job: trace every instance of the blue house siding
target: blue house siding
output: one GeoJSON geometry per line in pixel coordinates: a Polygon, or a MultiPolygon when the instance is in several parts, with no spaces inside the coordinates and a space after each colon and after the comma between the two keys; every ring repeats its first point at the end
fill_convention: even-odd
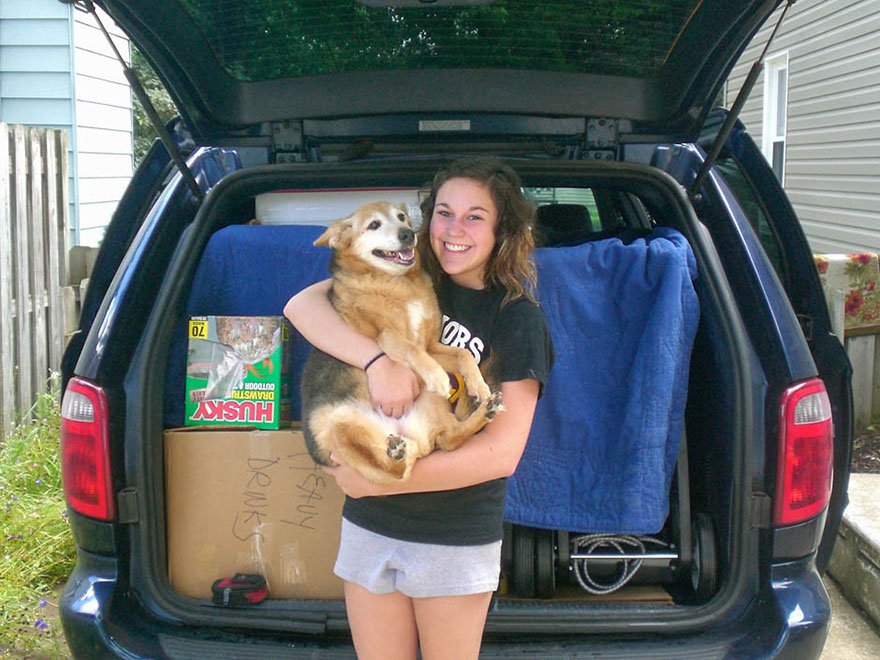
{"type": "Polygon", "coordinates": [[[18,71],[6,70],[3,74],[3,96],[5,100],[32,98],[69,100],[71,91],[71,82],[70,75],[67,70],[55,73],[41,71],[39,77],[35,77],[34,73],[18,71]]]}
{"type": "MultiPolygon", "coordinates": [[[[19,18],[21,11],[14,11],[30,4],[19,0],[4,0],[0,5],[0,122],[30,124],[51,122],[56,127],[71,130],[73,117],[70,102],[73,92],[71,72],[72,47],[69,20],[69,8],[57,3],[57,16],[40,19],[19,18]]],[[[35,3],[40,6],[53,3],[35,3]]]]}
{"type": "Polygon", "coordinates": [[[6,45],[14,45],[34,47],[44,45],[52,46],[69,41],[69,29],[65,20],[59,20],[60,15],[55,17],[33,18],[11,18],[0,27],[0,42],[6,45]]]}
{"type": "MultiPolygon", "coordinates": [[[[130,90],[119,65],[91,16],[59,2],[48,0],[0,0],[0,121],[64,129],[68,131],[70,152],[71,244],[95,245],[100,242],[106,225],[131,176],[133,167],[132,106],[130,90]]],[[[128,57],[129,45],[125,37],[106,16],[101,16],[123,56],[128,57]]]]}
{"type": "Polygon", "coordinates": [[[69,189],[71,229],[69,240],[76,242],[77,202],[74,115],[73,97],[74,93],[72,68],[73,58],[72,7],[56,2],[35,2],[31,0],[0,0],[0,121],[10,124],[34,125],[66,130],[68,134],[69,162],[69,189]]]}

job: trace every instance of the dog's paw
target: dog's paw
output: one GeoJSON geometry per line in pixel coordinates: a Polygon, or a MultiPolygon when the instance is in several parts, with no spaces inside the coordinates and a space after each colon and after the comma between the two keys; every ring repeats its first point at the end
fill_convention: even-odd
{"type": "Polygon", "coordinates": [[[425,379],[425,388],[429,391],[447,398],[450,392],[450,382],[449,375],[443,369],[438,366],[436,370],[432,370],[425,379]]]}
{"type": "Polygon", "coordinates": [[[490,395],[486,401],[486,409],[485,418],[491,420],[499,412],[503,411],[504,409],[502,393],[499,391],[490,395]]]}
{"type": "Polygon", "coordinates": [[[492,395],[491,391],[488,385],[482,382],[479,386],[474,389],[473,394],[477,399],[479,401],[485,401],[490,399],[492,395]]]}
{"type": "Polygon", "coordinates": [[[491,394],[490,388],[485,381],[482,375],[476,367],[471,371],[466,369],[462,371],[462,377],[464,381],[468,394],[479,402],[487,400],[491,394]]]}
{"type": "Polygon", "coordinates": [[[395,462],[399,462],[406,458],[406,440],[401,436],[394,434],[390,434],[387,438],[387,446],[386,451],[389,458],[395,462]]]}

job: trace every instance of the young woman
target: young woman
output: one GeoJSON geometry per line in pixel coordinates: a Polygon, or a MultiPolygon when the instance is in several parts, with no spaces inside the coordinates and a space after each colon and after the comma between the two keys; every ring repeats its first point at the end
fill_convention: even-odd
{"type": "MultiPolygon", "coordinates": [[[[438,451],[417,461],[408,480],[398,486],[380,488],[343,464],[327,470],[346,494],[341,541],[335,571],[344,581],[347,612],[359,660],[415,660],[420,647],[423,660],[477,658],[491,594],[498,586],[506,476],[513,474],[525,446],[536,403],[554,360],[553,347],[543,313],[532,297],[537,275],[530,256],[534,246],[531,228],[533,207],[522,195],[519,176],[499,159],[484,157],[459,160],[438,173],[422,206],[423,222],[418,243],[422,265],[432,275],[443,315],[442,342],[468,348],[479,362],[490,365],[489,382],[500,384],[506,410],[455,452],[438,451]]],[[[419,390],[416,374],[386,356],[373,360],[380,350],[376,342],[355,332],[337,315],[327,298],[329,279],[299,292],[285,307],[286,316],[314,346],[356,367],[366,366],[373,406],[394,417],[406,414],[419,390]]]]}

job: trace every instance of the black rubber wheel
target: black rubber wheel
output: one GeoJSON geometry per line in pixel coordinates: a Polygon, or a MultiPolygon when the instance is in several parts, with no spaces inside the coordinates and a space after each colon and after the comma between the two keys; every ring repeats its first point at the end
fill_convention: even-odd
{"type": "Polygon", "coordinates": [[[695,517],[692,531],[693,559],[691,567],[691,586],[696,602],[703,602],[709,599],[715,592],[717,588],[717,575],[718,571],[717,552],[712,521],[709,515],[704,513],[698,513],[695,517]]]}
{"type": "Polygon", "coordinates": [[[556,579],[554,548],[554,531],[540,529],[535,531],[535,585],[537,598],[548,599],[552,598],[555,592],[556,579]]]}
{"type": "Polygon", "coordinates": [[[514,593],[520,597],[533,598],[536,592],[535,579],[535,529],[519,526],[513,526],[513,563],[512,572],[514,593]]]}
{"type": "Polygon", "coordinates": [[[510,576],[513,564],[513,524],[505,522],[503,525],[503,533],[501,555],[501,567],[506,576],[510,576]]]}
{"type": "Polygon", "coordinates": [[[556,540],[556,584],[567,584],[571,576],[570,541],[570,536],[568,531],[559,530],[555,532],[556,540]]]}

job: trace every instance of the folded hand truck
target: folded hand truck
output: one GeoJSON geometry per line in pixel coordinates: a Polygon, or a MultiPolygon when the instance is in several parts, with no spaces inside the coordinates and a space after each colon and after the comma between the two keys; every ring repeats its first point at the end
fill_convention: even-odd
{"type": "Polygon", "coordinates": [[[683,437],[680,446],[669,516],[665,527],[659,535],[601,534],[587,534],[506,524],[502,549],[502,564],[508,579],[508,593],[518,597],[548,599],[553,598],[558,584],[576,584],[589,593],[599,595],[610,594],[627,584],[682,585],[691,600],[701,602],[708,600],[716,591],[718,567],[716,543],[712,519],[707,513],[691,514],[686,443],[683,437]]]}

